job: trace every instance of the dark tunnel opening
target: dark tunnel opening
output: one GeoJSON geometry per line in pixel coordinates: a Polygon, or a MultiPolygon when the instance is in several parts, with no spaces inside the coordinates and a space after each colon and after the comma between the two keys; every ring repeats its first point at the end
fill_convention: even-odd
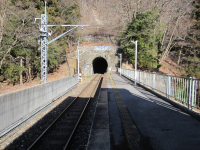
{"type": "Polygon", "coordinates": [[[108,65],[106,60],[105,59],[101,57],[98,57],[94,59],[93,62],[93,67],[94,73],[98,73],[103,74],[107,72],[108,65]]]}

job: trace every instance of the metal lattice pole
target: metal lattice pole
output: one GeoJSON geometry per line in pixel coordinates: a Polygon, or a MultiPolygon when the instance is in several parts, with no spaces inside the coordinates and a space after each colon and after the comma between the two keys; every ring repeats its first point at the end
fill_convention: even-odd
{"type": "MultiPolygon", "coordinates": [[[[37,19],[41,19],[41,26],[40,30],[41,34],[41,83],[46,83],[47,81],[48,69],[47,71],[48,66],[47,62],[48,62],[47,56],[48,44],[52,43],[53,42],[61,37],[66,34],[78,27],[81,26],[83,30],[83,26],[90,26],[88,25],[48,25],[48,20],[46,10],[46,0],[45,2],[45,14],[41,14],[41,18],[35,18],[34,24],[35,23],[37,19]],[[48,35],[47,28],[53,26],[73,26],[75,27],[67,31],[53,39],[49,41],[48,40],[48,35]]],[[[50,35],[52,34],[50,33],[48,34],[50,35]]]]}
{"type": "Polygon", "coordinates": [[[46,7],[46,1],[45,3],[45,14],[41,14],[41,83],[46,83],[47,81],[47,73],[48,75],[47,68],[47,52],[48,46],[47,48],[48,44],[46,43],[48,43],[47,22],[46,7]]]}

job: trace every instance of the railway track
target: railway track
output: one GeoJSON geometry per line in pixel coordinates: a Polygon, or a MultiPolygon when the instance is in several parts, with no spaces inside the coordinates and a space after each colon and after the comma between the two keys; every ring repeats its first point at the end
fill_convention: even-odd
{"type": "Polygon", "coordinates": [[[95,94],[99,84],[102,77],[102,75],[98,74],[97,74],[87,87],[79,94],[79,96],[74,99],[70,104],[48,127],[35,141],[28,149],[29,150],[38,149],[36,150],[45,149],[67,149],[67,148],[72,137],[75,131],[88,104],[91,98],[93,98],[95,94]]]}

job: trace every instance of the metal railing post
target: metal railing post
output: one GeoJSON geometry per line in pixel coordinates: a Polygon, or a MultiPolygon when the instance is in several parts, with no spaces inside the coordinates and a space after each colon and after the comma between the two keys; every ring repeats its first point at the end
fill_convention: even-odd
{"type": "Polygon", "coordinates": [[[166,85],[166,96],[169,100],[170,99],[171,93],[171,76],[169,75],[165,76],[167,77],[166,82],[167,82],[166,85]]]}
{"type": "Polygon", "coordinates": [[[78,59],[77,57],[78,61],[77,63],[78,63],[77,69],[78,73],[78,83],[79,81],[80,74],[79,71],[79,40],[78,42],[77,50],[78,54],[78,59]]]}
{"type": "Polygon", "coordinates": [[[168,97],[168,76],[166,76],[166,97],[168,97]]]}
{"type": "Polygon", "coordinates": [[[197,80],[197,108],[199,108],[200,104],[200,80],[197,80]]]}
{"type": "Polygon", "coordinates": [[[154,92],[155,89],[155,71],[152,75],[152,88],[154,92]]]}
{"type": "Polygon", "coordinates": [[[133,70],[132,72],[132,75],[131,76],[133,80],[133,70]]]}
{"type": "Polygon", "coordinates": [[[189,82],[188,89],[189,87],[188,94],[187,102],[188,104],[188,109],[190,109],[191,105],[191,100],[192,92],[191,88],[192,90],[192,77],[189,78],[189,82]]]}
{"type": "Polygon", "coordinates": [[[139,83],[141,83],[141,71],[139,71],[139,83]]]}
{"type": "Polygon", "coordinates": [[[193,76],[192,81],[192,87],[191,91],[192,89],[191,100],[191,110],[193,110],[194,105],[195,93],[195,89],[196,91],[195,86],[195,78],[193,76]]]}
{"type": "Polygon", "coordinates": [[[171,92],[171,76],[169,74],[168,79],[168,83],[169,87],[168,92],[168,97],[170,100],[171,92]]]}

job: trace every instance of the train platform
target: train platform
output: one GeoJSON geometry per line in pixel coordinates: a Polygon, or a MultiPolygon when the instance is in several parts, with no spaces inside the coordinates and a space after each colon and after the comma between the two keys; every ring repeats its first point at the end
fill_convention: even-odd
{"type": "Polygon", "coordinates": [[[101,89],[99,94],[98,103],[97,103],[95,115],[91,132],[87,147],[87,150],[110,150],[110,139],[109,122],[108,103],[107,84],[107,77],[105,73],[102,82],[101,89]]]}
{"type": "MultiPolygon", "coordinates": [[[[200,121],[199,121],[170,104],[138,86],[134,86],[133,82],[128,80],[128,79],[115,73],[104,74],[100,92],[97,92],[95,98],[99,102],[94,106],[95,112],[94,121],[92,116],[93,123],[89,124],[90,120],[79,127],[79,131],[74,142],[78,143],[76,149],[99,150],[168,150],[199,150],[200,136],[200,121]]],[[[48,127],[49,123],[53,121],[53,117],[58,116],[62,110],[69,101],[77,96],[90,83],[90,79],[86,82],[79,85],[74,89],[56,101],[46,107],[38,113],[0,139],[0,149],[27,149],[34,141],[36,137],[48,127]]],[[[87,114],[91,113],[89,110],[87,114]]]]}
{"type": "Polygon", "coordinates": [[[200,121],[199,121],[175,107],[169,103],[163,100],[138,86],[134,86],[133,83],[124,77],[117,74],[113,73],[111,74],[107,74],[107,84],[109,116],[111,149],[133,149],[174,150],[186,150],[190,149],[195,150],[200,150],[199,142],[200,144],[200,121]]]}

